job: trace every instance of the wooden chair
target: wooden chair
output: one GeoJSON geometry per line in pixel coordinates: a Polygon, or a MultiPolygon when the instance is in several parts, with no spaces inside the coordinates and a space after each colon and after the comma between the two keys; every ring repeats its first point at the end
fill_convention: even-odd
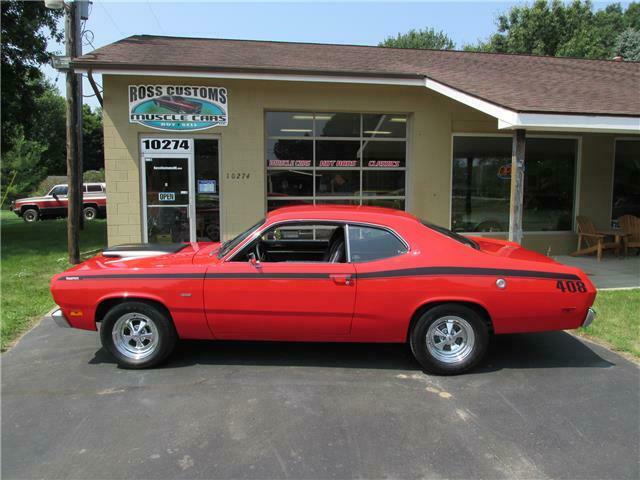
{"type": "Polygon", "coordinates": [[[597,260],[600,261],[604,250],[612,249],[619,253],[620,249],[620,242],[605,242],[606,235],[598,232],[590,218],[583,216],[578,216],[576,217],[578,228],[578,246],[576,251],[570,254],[573,256],[588,254],[595,252],[597,253],[597,260]],[[586,246],[583,249],[583,240],[586,246]]]}
{"type": "MultiPolygon", "coordinates": [[[[619,225],[626,235],[625,242],[625,255],[628,248],[640,248],[640,218],[632,215],[623,215],[618,220],[619,225]]],[[[636,254],[640,255],[640,249],[636,254]]]]}

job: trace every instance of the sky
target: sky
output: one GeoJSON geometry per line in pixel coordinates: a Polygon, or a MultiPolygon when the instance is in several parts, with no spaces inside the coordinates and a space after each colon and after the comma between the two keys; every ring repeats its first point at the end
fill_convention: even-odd
{"type": "MultiPolygon", "coordinates": [[[[445,2],[419,1],[406,2],[392,1],[319,2],[315,1],[283,2],[247,2],[238,0],[234,2],[206,1],[195,2],[161,1],[150,0],[139,2],[94,0],[85,26],[84,53],[132,35],[138,34],[243,39],[375,45],[386,38],[412,29],[433,28],[446,32],[456,43],[457,48],[487,37],[495,31],[495,18],[513,5],[525,3],[510,1],[449,1],[445,2]]],[[[42,70],[64,92],[64,76],[48,66],[42,70]]],[[[98,104],[90,85],[85,79],[84,86],[85,102],[94,107],[98,104]]],[[[48,50],[59,54],[64,52],[64,45],[51,43],[48,50]]],[[[610,2],[594,2],[595,8],[601,8],[610,2]]]]}

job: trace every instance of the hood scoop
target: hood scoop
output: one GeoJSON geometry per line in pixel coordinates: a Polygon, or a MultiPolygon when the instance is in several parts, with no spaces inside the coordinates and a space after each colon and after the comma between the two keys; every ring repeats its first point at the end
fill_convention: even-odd
{"type": "Polygon", "coordinates": [[[174,254],[179,252],[189,245],[185,243],[156,244],[150,243],[145,244],[141,243],[139,244],[125,244],[113,246],[103,250],[102,255],[111,258],[134,258],[151,257],[169,254],[174,254]]]}

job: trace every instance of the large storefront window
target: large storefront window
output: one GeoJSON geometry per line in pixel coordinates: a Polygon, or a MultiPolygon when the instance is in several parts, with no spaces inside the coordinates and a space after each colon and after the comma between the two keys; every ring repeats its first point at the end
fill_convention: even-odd
{"type": "Polygon", "coordinates": [[[401,209],[405,209],[405,180],[407,139],[407,116],[398,114],[320,113],[284,112],[267,112],[266,117],[267,145],[267,209],[271,210],[289,205],[320,204],[374,205],[401,209]]]}
{"type": "MultiPolygon", "coordinates": [[[[473,232],[508,232],[509,219],[512,137],[454,136],[453,148],[452,229],[456,231],[473,232]]],[[[526,141],[523,227],[524,231],[567,231],[572,229],[575,191],[575,175],[577,151],[577,140],[571,139],[529,137],[526,141]]]]}
{"type": "Polygon", "coordinates": [[[632,215],[640,217],[640,139],[638,140],[620,140],[616,141],[615,150],[615,163],[612,208],[612,219],[615,223],[622,215],[632,215]]]}

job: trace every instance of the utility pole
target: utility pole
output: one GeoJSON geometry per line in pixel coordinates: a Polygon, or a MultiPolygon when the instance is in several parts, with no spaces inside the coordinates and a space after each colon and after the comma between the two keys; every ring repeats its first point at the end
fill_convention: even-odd
{"type": "MultiPolygon", "coordinates": [[[[78,178],[81,171],[79,159],[79,109],[78,92],[78,77],[70,67],[66,72],[66,138],[68,193],[68,215],[67,220],[68,252],[69,262],[74,265],[80,262],[79,242],[80,224],[81,192],[79,187],[82,181],[78,178]]],[[[66,55],[71,61],[76,55],[77,32],[76,23],[76,2],[69,2],[65,7],[65,37],[66,55]]]]}
{"type": "Polygon", "coordinates": [[[83,226],[82,215],[83,193],[82,110],[83,106],[82,83],[82,75],[74,72],[71,66],[72,59],[82,55],[82,43],[81,20],[88,18],[88,0],[77,0],[65,2],[61,0],[45,0],[46,8],[57,9],[65,9],[65,37],[66,57],[56,66],[56,58],[53,65],[66,73],[66,136],[68,199],[68,215],[67,226],[69,263],[76,264],[80,262],[79,234],[83,226]]]}

